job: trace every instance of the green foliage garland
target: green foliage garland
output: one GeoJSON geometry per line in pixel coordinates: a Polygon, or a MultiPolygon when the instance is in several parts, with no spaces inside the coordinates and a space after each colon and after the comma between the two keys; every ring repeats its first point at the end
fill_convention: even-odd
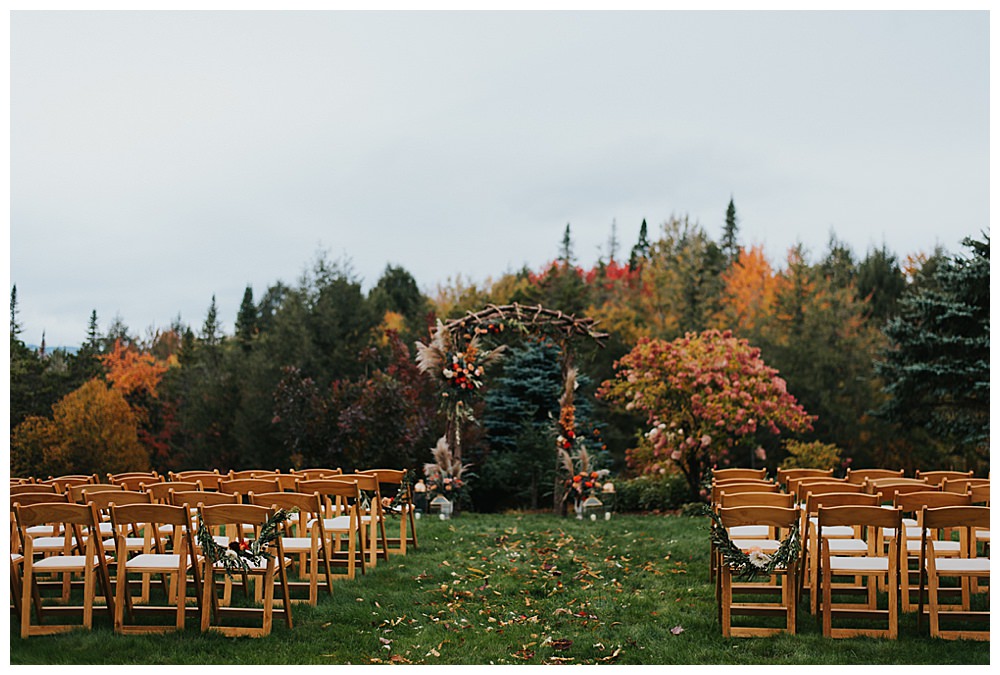
{"type": "Polygon", "coordinates": [[[221,562],[230,577],[235,573],[243,573],[249,570],[251,564],[256,565],[263,559],[269,559],[274,556],[267,550],[280,535],[280,528],[297,509],[278,509],[263,523],[258,538],[248,541],[241,538],[230,542],[228,547],[221,546],[216,542],[211,533],[200,518],[197,540],[203,552],[213,565],[221,562]]]}
{"type": "Polygon", "coordinates": [[[761,554],[760,558],[753,558],[732,542],[718,514],[706,506],[705,513],[713,519],[710,536],[713,544],[722,556],[723,563],[733,571],[737,579],[745,581],[752,581],[760,576],[769,576],[777,569],[792,569],[800,553],[800,545],[797,522],[793,522],[788,535],[781,543],[777,551],[771,555],[761,554]]]}

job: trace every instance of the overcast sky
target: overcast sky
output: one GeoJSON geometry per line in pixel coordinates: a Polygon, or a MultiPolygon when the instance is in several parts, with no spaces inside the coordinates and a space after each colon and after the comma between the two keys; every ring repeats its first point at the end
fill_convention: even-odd
{"type": "Polygon", "coordinates": [[[427,293],[456,274],[477,281],[528,265],[534,269],[556,256],[565,225],[570,223],[580,264],[590,266],[606,248],[614,220],[626,255],[645,217],[654,238],[663,220],[685,215],[718,238],[730,196],[736,202],[742,244],[762,244],[776,266],[797,241],[818,259],[833,233],[859,255],[884,244],[900,257],[942,246],[951,253],[989,227],[989,15],[985,12],[321,13],[227,12],[12,12],[10,19],[10,284],[16,284],[25,343],[78,346],[94,309],[103,331],[117,315],[139,336],[178,317],[198,329],[214,294],[228,333],[248,283],[258,299],[276,281],[294,284],[320,251],[349,260],[367,290],[389,264],[404,266],[427,293]]]}

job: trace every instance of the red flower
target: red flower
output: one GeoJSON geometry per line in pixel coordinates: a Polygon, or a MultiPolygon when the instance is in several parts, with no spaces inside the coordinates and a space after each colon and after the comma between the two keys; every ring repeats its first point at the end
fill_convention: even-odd
{"type": "Polygon", "coordinates": [[[573,481],[574,483],[578,483],[582,481],[582,477],[581,475],[577,475],[573,477],[573,481]]]}

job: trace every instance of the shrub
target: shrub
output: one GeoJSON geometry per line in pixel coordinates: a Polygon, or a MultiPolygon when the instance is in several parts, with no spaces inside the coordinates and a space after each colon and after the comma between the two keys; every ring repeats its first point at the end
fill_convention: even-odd
{"type": "Polygon", "coordinates": [[[689,492],[687,482],[683,474],[675,473],[674,474],[644,475],[631,479],[615,481],[616,495],[616,510],[626,512],[677,509],[689,499],[689,492]]]}
{"type": "Polygon", "coordinates": [[[790,440],[783,443],[788,455],[782,462],[780,468],[786,469],[795,468],[805,468],[828,469],[839,467],[841,462],[840,458],[841,450],[834,444],[823,443],[819,441],[805,442],[790,440]]]}

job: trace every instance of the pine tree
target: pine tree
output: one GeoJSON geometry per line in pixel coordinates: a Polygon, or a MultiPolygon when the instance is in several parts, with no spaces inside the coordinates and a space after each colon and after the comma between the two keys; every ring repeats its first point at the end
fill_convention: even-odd
{"type": "Polygon", "coordinates": [[[869,251],[868,255],[858,264],[856,278],[856,294],[859,299],[868,299],[872,318],[881,324],[896,314],[898,301],[906,289],[906,280],[895,255],[889,252],[884,245],[880,248],[869,251]]]}
{"type": "Polygon", "coordinates": [[[737,260],[739,256],[738,229],[736,211],[733,199],[731,198],[726,211],[725,224],[721,244],[722,251],[725,256],[728,265],[732,265],[737,260]]]}
{"type": "Polygon", "coordinates": [[[629,270],[632,271],[636,270],[647,256],[650,248],[650,243],[648,239],[646,219],[643,219],[640,228],[639,236],[636,245],[632,248],[629,261],[629,270]]]}
{"type": "Polygon", "coordinates": [[[558,260],[564,268],[572,267],[575,263],[570,224],[567,223],[563,236],[558,260]]]}
{"type": "Polygon", "coordinates": [[[907,427],[921,427],[941,442],[965,454],[966,466],[961,466],[962,457],[941,458],[942,468],[981,468],[988,465],[990,412],[989,407],[989,283],[990,277],[989,236],[982,241],[965,238],[962,243],[972,251],[969,258],[955,257],[940,264],[934,272],[934,282],[905,293],[899,303],[899,315],[889,321],[884,331],[891,344],[876,364],[876,371],[886,383],[884,389],[890,399],[877,411],[880,416],[907,427]]]}
{"type": "Polygon", "coordinates": [[[216,297],[213,293],[210,306],[207,312],[205,321],[202,328],[200,338],[203,344],[210,346],[215,346],[221,343],[221,326],[218,320],[218,314],[216,301],[216,297]]]}
{"type": "Polygon", "coordinates": [[[253,298],[252,285],[247,285],[236,319],[235,326],[235,333],[237,338],[244,350],[250,349],[252,338],[258,333],[257,316],[257,310],[253,298]]]}
{"type": "Polygon", "coordinates": [[[17,288],[15,283],[12,287],[10,298],[10,335],[12,341],[19,338],[19,336],[22,331],[22,327],[17,319],[18,310],[17,305],[17,288]]]}

